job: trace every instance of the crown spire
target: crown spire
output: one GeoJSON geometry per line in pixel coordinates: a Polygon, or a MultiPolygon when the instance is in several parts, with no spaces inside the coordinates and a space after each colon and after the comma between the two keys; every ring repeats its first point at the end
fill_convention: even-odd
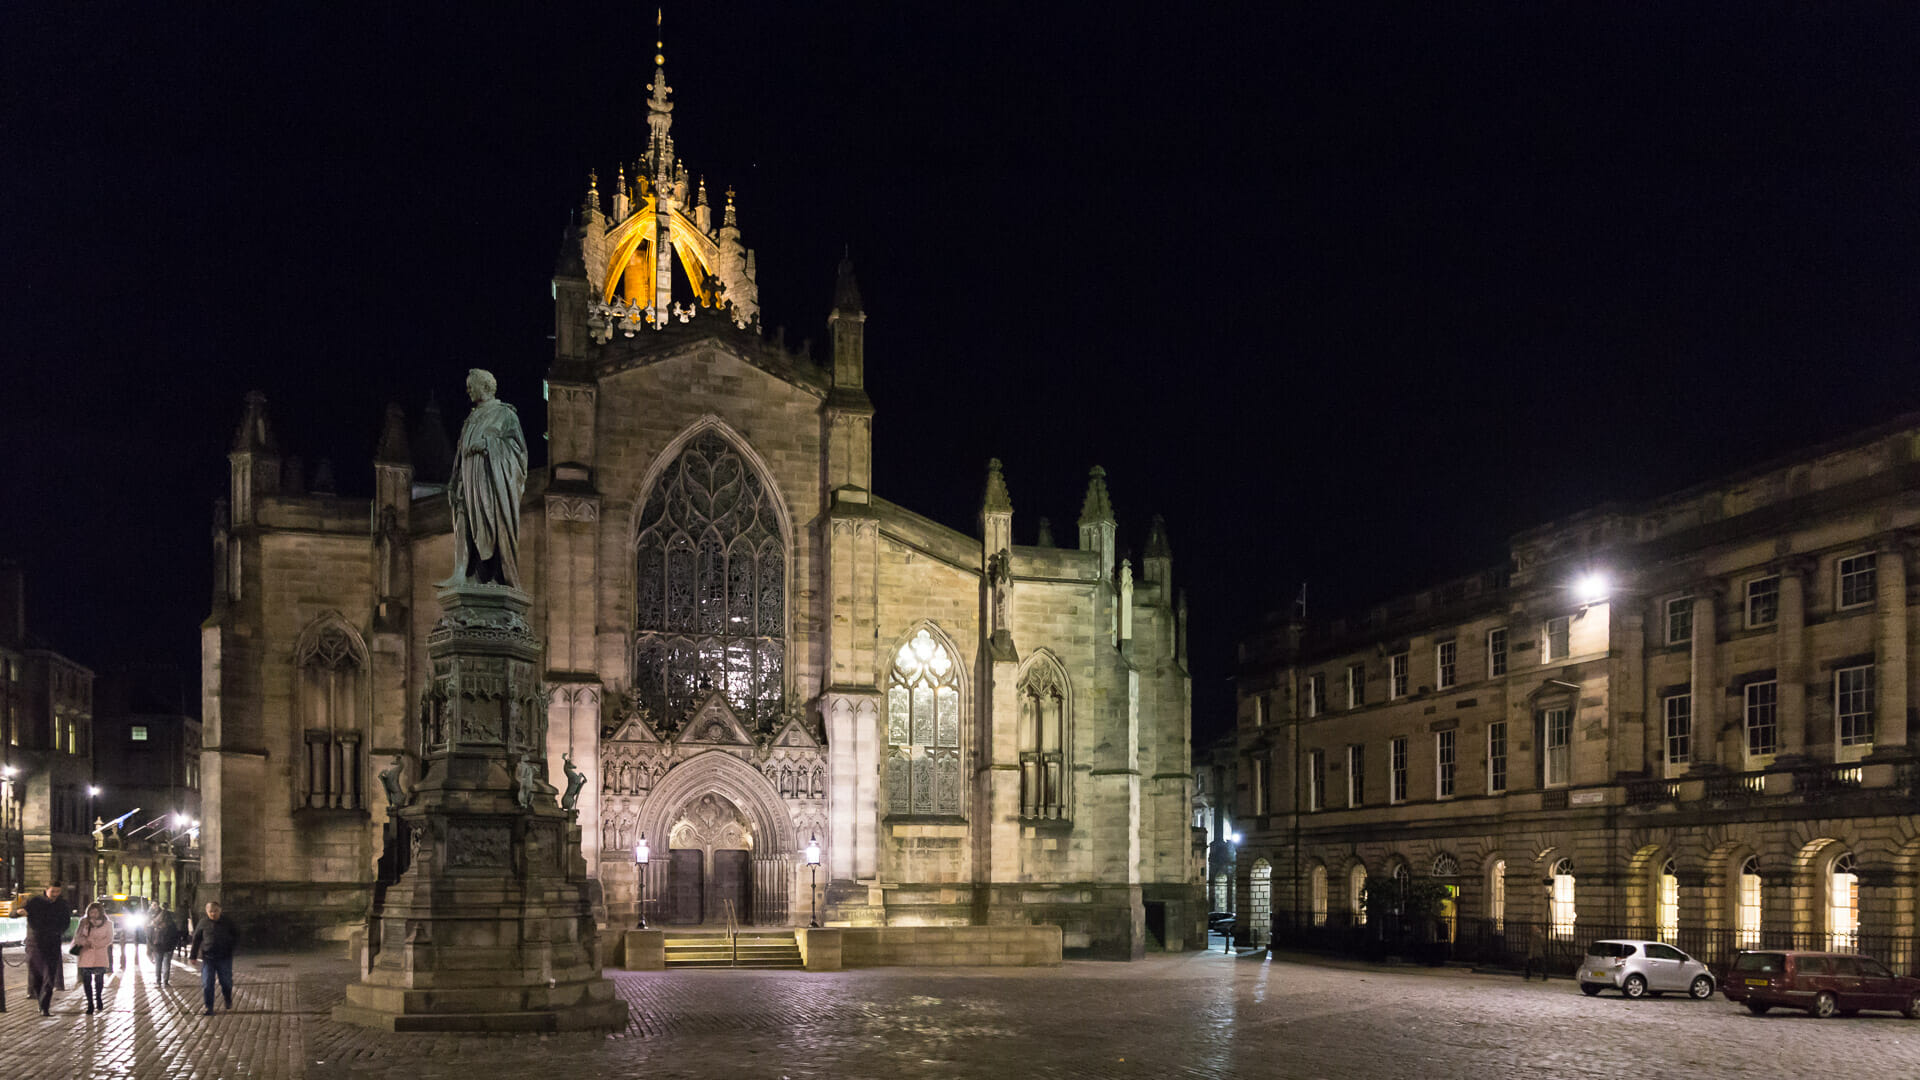
{"type": "Polygon", "coordinates": [[[651,96],[648,102],[651,141],[649,156],[656,187],[664,188],[673,181],[674,175],[670,134],[673,104],[669,99],[671,91],[666,79],[663,34],[663,10],[656,9],[656,71],[650,86],[651,96]]]}

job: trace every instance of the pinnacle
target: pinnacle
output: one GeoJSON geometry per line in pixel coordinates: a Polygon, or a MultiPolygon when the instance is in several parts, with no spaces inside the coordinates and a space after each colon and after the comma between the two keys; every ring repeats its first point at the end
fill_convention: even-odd
{"type": "Polygon", "coordinates": [[[864,313],[863,301],[858,287],[850,257],[844,256],[838,266],[833,305],[835,311],[851,313],[864,313]]]}
{"type": "Polygon", "coordinates": [[[987,481],[983,505],[983,513],[1013,513],[1013,506],[1004,480],[1001,461],[996,458],[989,460],[987,481]]]}
{"type": "Polygon", "coordinates": [[[1102,467],[1096,465],[1089,472],[1090,479],[1079,523],[1083,526],[1102,522],[1113,523],[1115,519],[1105,480],[1106,472],[1102,467]]]}
{"type": "Polygon", "coordinates": [[[411,453],[406,428],[404,411],[398,403],[389,403],[386,409],[384,425],[375,456],[377,462],[385,464],[411,464],[411,453]]]}

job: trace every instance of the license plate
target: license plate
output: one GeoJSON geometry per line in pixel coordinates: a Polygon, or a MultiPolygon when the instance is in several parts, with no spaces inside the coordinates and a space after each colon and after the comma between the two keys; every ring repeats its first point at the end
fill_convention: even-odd
{"type": "Polygon", "coordinates": [[[1607,972],[1600,970],[1589,971],[1590,976],[1597,978],[1607,978],[1608,976],[1607,972]]]}
{"type": "Polygon", "coordinates": [[[1770,985],[1770,980],[1764,979],[1759,979],[1749,978],[1744,981],[1746,985],[1752,987],[1765,987],[1770,985]]]}

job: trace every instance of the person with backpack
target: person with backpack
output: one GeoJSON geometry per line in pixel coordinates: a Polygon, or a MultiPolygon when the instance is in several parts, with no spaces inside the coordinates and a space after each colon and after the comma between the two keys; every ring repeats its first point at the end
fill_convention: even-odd
{"type": "Polygon", "coordinates": [[[173,920],[173,914],[163,906],[156,906],[153,911],[152,920],[148,927],[148,951],[154,967],[155,984],[159,986],[170,986],[171,955],[178,945],[181,933],[173,920]]]}

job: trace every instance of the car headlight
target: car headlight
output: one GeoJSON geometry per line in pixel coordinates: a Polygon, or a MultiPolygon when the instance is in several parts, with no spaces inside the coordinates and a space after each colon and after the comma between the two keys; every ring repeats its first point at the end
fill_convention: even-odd
{"type": "Polygon", "coordinates": [[[127,920],[130,926],[137,928],[143,927],[146,922],[146,917],[142,914],[131,914],[127,920]]]}

